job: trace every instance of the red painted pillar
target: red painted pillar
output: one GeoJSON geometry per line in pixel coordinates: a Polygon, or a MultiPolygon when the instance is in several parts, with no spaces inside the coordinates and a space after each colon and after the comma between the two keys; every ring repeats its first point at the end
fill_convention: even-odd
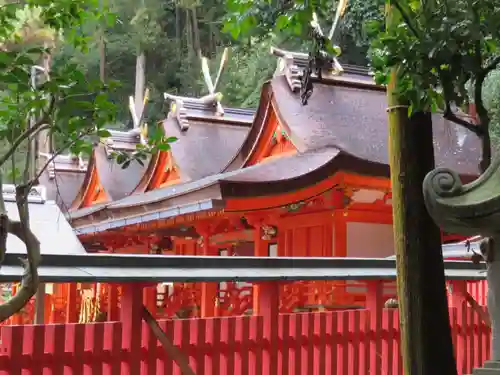
{"type": "MultiPolygon", "coordinates": [[[[343,210],[336,210],[333,215],[334,217],[334,229],[333,233],[334,239],[333,252],[332,256],[337,257],[347,257],[347,221],[343,210]]],[[[346,281],[342,280],[343,281],[333,281],[332,284],[335,288],[334,302],[341,304],[349,304],[352,302],[349,297],[346,287],[346,281]]],[[[341,197],[343,200],[343,193],[341,197]]]]}
{"type": "Polygon", "coordinates": [[[67,290],[68,291],[67,295],[66,318],[66,323],[74,323],[78,322],[77,301],[79,295],[77,285],[77,283],[69,283],[67,290]]]}
{"type": "Polygon", "coordinates": [[[263,319],[263,339],[270,343],[269,348],[263,350],[262,365],[263,367],[261,372],[257,369],[256,373],[264,375],[273,375],[278,373],[278,334],[279,312],[279,282],[263,282],[259,284],[259,312],[263,319]]]}
{"type": "Polygon", "coordinates": [[[116,284],[109,284],[108,291],[107,317],[108,322],[109,321],[115,321],[119,320],[118,297],[118,285],[116,284]]]}
{"type": "Polygon", "coordinates": [[[380,375],[382,366],[381,357],[378,353],[381,353],[382,347],[381,335],[382,323],[382,314],[384,305],[383,294],[383,281],[379,280],[376,280],[367,282],[366,308],[370,311],[370,330],[374,333],[373,338],[370,342],[370,375],[380,375]]]}
{"type": "MultiPolygon", "coordinates": [[[[216,307],[217,293],[218,283],[214,282],[202,282],[201,289],[201,299],[200,314],[201,318],[212,317],[216,316],[216,307]]],[[[201,227],[197,227],[198,233],[203,236],[202,247],[202,254],[206,256],[214,256],[218,255],[217,249],[210,246],[210,226],[203,226],[201,227]]]]}
{"type": "Polygon", "coordinates": [[[128,283],[123,285],[122,289],[120,317],[122,324],[122,348],[130,353],[129,359],[126,363],[122,363],[121,370],[121,375],[136,375],[140,374],[141,355],[142,321],[142,316],[143,306],[142,302],[143,292],[143,286],[139,284],[128,283]]]}
{"type": "MultiPolygon", "coordinates": [[[[261,223],[256,223],[254,231],[254,256],[261,257],[265,257],[269,256],[269,242],[262,239],[261,227],[261,223]]],[[[253,309],[254,315],[261,315],[261,306],[260,308],[261,300],[261,289],[265,287],[265,284],[259,283],[253,283],[253,309]]],[[[277,293],[279,301],[279,289],[277,293]]]]}

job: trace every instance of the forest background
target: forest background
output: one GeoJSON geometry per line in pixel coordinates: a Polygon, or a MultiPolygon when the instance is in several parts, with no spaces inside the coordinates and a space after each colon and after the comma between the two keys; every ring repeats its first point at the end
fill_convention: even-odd
{"type": "MultiPolygon", "coordinates": [[[[146,86],[151,91],[145,119],[150,125],[163,118],[168,110],[163,99],[163,92],[189,96],[200,96],[208,93],[203,78],[200,63],[200,53],[209,59],[212,72],[217,70],[224,46],[230,48],[229,60],[217,90],[224,95],[223,104],[227,106],[253,108],[257,107],[262,84],[271,77],[276,68],[276,58],[270,54],[270,46],[276,46],[291,50],[307,52],[311,41],[264,32],[250,36],[232,35],[224,30],[225,20],[231,17],[229,0],[103,0],[103,5],[110,8],[116,20],[107,24],[90,21],[84,23],[82,33],[91,35],[89,50],[84,54],[62,40],[57,43],[53,53],[53,64],[71,61],[79,65],[90,78],[97,78],[104,73],[105,80],[119,81],[120,85],[112,94],[112,100],[120,107],[119,122],[112,127],[124,129],[132,126],[128,105],[128,97],[134,94],[136,59],[141,53],[145,58],[146,86]]],[[[382,20],[384,15],[384,0],[350,0],[340,24],[335,42],[340,46],[342,52],[339,59],[342,64],[368,66],[367,54],[370,42],[365,26],[372,20],[382,20]]],[[[494,143],[500,141],[500,71],[493,71],[484,84],[484,100],[492,118],[491,132],[494,143]]],[[[269,18],[265,22],[279,22],[279,2],[255,1],[252,6],[256,16],[269,18]]],[[[336,4],[332,0],[331,9],[326,8],[321,17],[327,29],[334,18],[336,4]]],[[[34,17],[26,17],[23,28],[33,32],[38,26],[34,17]]]]}

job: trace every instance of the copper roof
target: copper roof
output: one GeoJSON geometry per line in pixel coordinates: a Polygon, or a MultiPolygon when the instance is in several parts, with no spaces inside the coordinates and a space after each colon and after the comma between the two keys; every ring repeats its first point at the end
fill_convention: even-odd
{"type": "Polygon", "coordinates": [[[214,174],[221,172],[240,147],[249,131],[253,118],[253,110],[247,117],[247,123],[232,123],[228,121],[221,122],[220,120],[206,119],[191,120],[189,129],[185,131],[181,131],[175,119],[169,118],[163,122],[166,135],[178,137],[178,141],[172,143],[171,146],[174,159],[181,175],[181,182],[190,181],[199,179],[214,174]]]}
{"type": "MultiPolygon", "coordinates": [[[[224,116],[215,116],[209,108],[187,102],[185,106],[190,125],[187,131],[182,132],[173,117],[169,117],[164,122],[164,126],[167,136],[174,136],[179,139],[172,144],[173,155],[181,174],[181,181],[187,181],[196,180],[203,177],[220,172],[236,152],[243,141],[252,123],[255,111],[250,109],[240,109],[226,108],[224,116]]],[[[138,131],[126,131],[110,130],[111,136],[95,147],[89,165],[96,168],[100,182],[106,193],[109,201],[119,200],[128,196],[137,190],[143,177],[154,170],[155,157],[145,161],[145,167],[134,161],[125,170],[120,167],[110,155],[112,151],[134,151],[141,138],[138,131]]],[[[85,164],[85,168],[79,168],[76,159],[66,156],[56,158],[54,163],[55,167],[43,174],[40,182],[48,187],[48,193],[49,199],[56,200],[60,206],[69,209],[78,197],[82,197],[94,171],[85,164]]]]}
{"type": "MultiPolygon", "coordinates": [[[[272,79],[272,99],[275,103],[279,116],[291,131],[292,141],[301,152],[333,145],[352,155],[370,162],[388,163],[388,137],[386,92],[379,89],[363,89],[346,85],[328,85],[315,83],[314,92],[307,106],[303,106],[298,99],[298,95],[291,93],[283,75],[272,79]]],[[[463,174],[477,174],[480,151],[480,143],[477,136],[457,125],[446,120],[439,114],[433,115],[434,144],[437,165],[445,165],[458,171],[463,174]],[[458,138],[460,133],[465,133],[465,144],[461,146],[458,138]]]]}
{"type": "MultiPolygon", "coordinates": [[[[149,193],[129,197],[94,210],[92,220],[105,221],[140,215],[150,212],[158,212],[168,207],[210,199],[222,200],[226,198],[274,195],[299,189],[315,184],[341,170],[372,176],[388,176],[388,135],[385,90],[366,79],[366,75],[360,78],[356,77],[361,72],[353,71],[342,77],[331,79],[326,83],[316,82],[308,105],[303,106],[298,95],[292,91],[284,76],[277,76],[263,87],[261,101],[252,127],[236,156],[228,166],[225,173],[217,174],[189,183],[157,190],[149,193]],[[298,150],[298,154],[266,162],[239,170],[252,151],[265,125],[266,113],[271,107],[275,109],[281,122],[288,129],[291,140],[298,150]]],[[[437,163],[454,169],[465,175],[477,175],[478,163],[480,152],[480,143],[475,135],[456,125],[445,120],[438,114],[433,119],[436,157],[437,163]]],[[[85,225],[85,216],[90,215],[88,211],[74,215],[76,226],[85,225]]]]}
{"type": "MultiPolygon", "coordinates": [[[[68,211],[72,204],[75,199],[85,178],[88,163],[79,161],[78,158],[70,155],[58,155],[42,174],[40,177],[40,184],[47,188],[47,199],[55,201],[62,211],[68,211]]],[[[52,155],[40,155],[44,165],[52,155]]]]}
{"type": "Polygon", "coordinates": [[[110,200],[119,200],[128,196],[134,191],[145,171],[148,160],[144,161],[144,166],[142,166],[136,161],[131,162],[127,168],[123,169],[111,156],[107,154],[103,145],[98,145],[94,151],[94,156],[100,182],[104,189],[108,195],[110,200]]]}

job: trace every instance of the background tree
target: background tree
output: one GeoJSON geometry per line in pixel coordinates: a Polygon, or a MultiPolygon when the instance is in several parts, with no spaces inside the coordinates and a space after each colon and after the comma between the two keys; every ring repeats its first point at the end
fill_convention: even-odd
{"type": "MultiPolygon", "coordinates": [[[[47,41],[55,41],[55,35],[64,36],[65,42],[85,52],[87,46],[85,36],[81,31],[83,21],[100,22],[103,16],[95,0],[74,0],[51,2],[32,0],[25,4],[7,3],[0,7],[0,42],[3,47],[0,51],[0,141],[7,145],[0,155],[0,187],[3,188],[2,175],[8,172],[15,174],[9,162],[17,151],[22,150],[26,153],[19,178],[15,179],[15,194],[20,221],[9,219],[2,193],[0,196],[0,263],[4,258],[7,248],[7,238],[10,233],[23,241],[26,247],[27,258],[23,263],[25,270],[20,291],[0,307],[0,322],[19,311],[36,292],[38,284],[37,268],[41,258],[39,241],[30,228],[28,194],[37,183],[40,175],[53,159],[49,160],[36,174],[30,173],[33,161],[31,144],[39,133],[46,131],[61,140],[61,145],[55,149],[54,157],[67,149],[75,154],[91,154],[93,138],[110,136],[104,126],[115,121],[115,107],[109,100],[109,91],[113,89],[113,85],[103,86],[99,80],[91,81],[71,62],[61,63],[52,68],[50,80],[34,86],[31,77],[32,67],[37,64],[42,56],[50,52],[47,41]]],[[[153,152],[159,147],[165,148],[168,141],[161,133],[153,134],[148,144],[136,152],[122,159],[122,163],[130,163],[132,159],[143,160],[145,152],[153,152]]]]}
{"type": "Polygon", "coordinates": [[[397,29],[379,33],[380,24],[372,23],[371,28],[377,37],[374,41],[370,55],[372,64],[377,71],[377,82],[387,83],[389,68],[399,65],[401,78],[398,90],[411,104],[410,111],[428,110],[433,111],[442,110],[445,118],[467,128],[481,138],[483,149],[481,169],[485,169],[491,163],[491,144],[489,135],[491,116],[486,107],[483,97],[483,87],[487,77],[500,64],[500,57],[497,53],[497,47],[500,40],[500,15],[495,14],[500,8],[494,0],[475,1],[471,0],[461,0],[451,3],[438,1],[421,3],[398,0],[394,3],[402,14],[403,22],[397,29]],[[476,108],[479,124],[465,119],[457,114],[456,107],[465,109],[469,102],[468,85],[472,85],[472,99],[476,108]]]}

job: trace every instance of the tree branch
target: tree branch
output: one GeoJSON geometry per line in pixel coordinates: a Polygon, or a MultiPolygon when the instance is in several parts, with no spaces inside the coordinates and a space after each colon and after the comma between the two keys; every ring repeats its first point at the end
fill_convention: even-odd
{"type": "Polygon", "coordinates": [[[12,298],[0,306],[0,322],[2,322],[21,310],[29,301],[33,297],[37,290],[39,281],[37,268],[40,263],[41,258],[40,251],[40,243],[29,227],[29,222],[24,214],[27,210],[27,200],[19,199],[26,194],[20,194],[16,188],[16,199],[18,206],[21,221],[11,221],[8,216],[3,196],[3,190],[2,175],[0,172],[0,212],[0,258],[3,262],[7,248],[7,238],[9,233],[13,234],[26,244],[27,259],[21,259],[23,265],[24,271],[22,278],[21,288],[12,298]]]}
{"type": "Polygon", "coordinates": [[[480,137],[483,135],[483,129],[479,126],[470,122],[467,121],[462,118],[458,117],[451,109],[451,106],[449,102],[447,102],[445,111],[444,112],[443,117],[447,120],[464,127],[475,134],[480,137]]]}
{"type": "Polygon", "coordinates": [[[14,153],[24,140],[35,134],[40,131],[40,128],[47,123],[50,115],[54,109],[55,105],[55,99],[56,98],[52,97],[49,106],[48,110],[44,112],[44,114],[40,120],[35,123],[33,127],[30,127],[23,132],[12,144],[10,149],[0,158],[0,166],[2,166],[14,153]]]}
{"type": "Polygon", "coordinates": [[[67,142],[55,152],[51,156],[43,166],[37,173],[35,176],[21,186],[21,187],[26,188],[28,193],[34,185],[38,184],[38,182],[43,173],[54,160],[60,155],[68,148],[72,146],[76,141],[81,139],[86,136],[92,133],[89,131],[79,135],[76,139],[67,142]]]}
{"type": "Polygon", "coordinates": [[[403,8],[399,2],[400,1],[394,0],[393,3],[401,15],[402,18],[416,38],[421,39],[421,35],[420,34],[417,30],[416,28],[411,21],[410,17],[409,16],[403,8]]]}

